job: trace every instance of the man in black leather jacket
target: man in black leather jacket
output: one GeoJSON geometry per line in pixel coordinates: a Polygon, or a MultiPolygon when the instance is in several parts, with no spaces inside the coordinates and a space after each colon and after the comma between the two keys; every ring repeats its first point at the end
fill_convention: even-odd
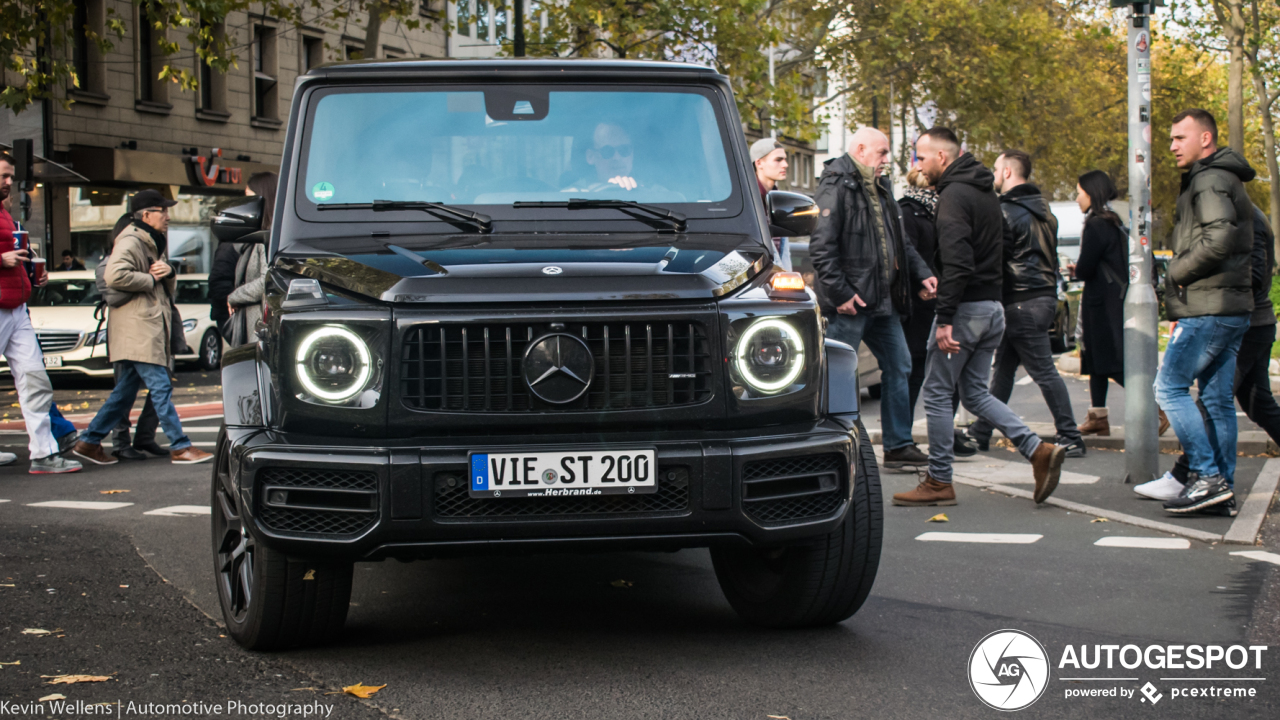
{"type": "Polygon", "coordinates": [[[873,128],[862,128],[854,134],[847,153],[827,162],[814,197],[821,214],[808,246],[816,277],[815,288],[823,314],[828,320],[827,336],[857,348],[864,339],[881,367],[881,412],[885,468],[922,467],[928,459],[913,443],[907,379],[912,362],[904,336],[901,317],[910,314],[912,294],[932,297],[937,281],[912,244],[904,242],[901,211],[882,172],[889,159],[888,137],[873,128]]]}
{"type": "MultiPolygon", "coordinates": [[[[1048,201],[1029,180],[1032,170],[1031,157],[1019,150],[1007,150],[998,157],[994,166],[994,188],[999,194],[1004,221],[1003,236],[1003,300],[1006,328],[996,355],[996,363],[990,386],[991,395],[1001,402],[1007,402],[1011,394],[1017,369],[1020,363],[1039,387],[1053,417],[1058,436],[1054,443],[1065,448],[1068,458],[1085,456],[1085,446],[1075,421],[1067,388],[1054,363],[1048,334],[1057,313],[1057,220],[1050,210],[1048,201]]],[[[981,418],[969,429],[980,450],[987,450],[995,426],[981,418]]]]}

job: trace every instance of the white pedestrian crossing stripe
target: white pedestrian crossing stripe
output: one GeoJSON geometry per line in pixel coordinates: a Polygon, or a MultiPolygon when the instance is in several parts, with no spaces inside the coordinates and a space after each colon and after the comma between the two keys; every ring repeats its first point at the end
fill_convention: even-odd
{"type": "Polygon", "coordinates": [[[1034,381],[1031,376],[1027,375],[1016,381],[1015,385],[1021,386],[1025,386],[1030,384],[1034,381]]]}
{"type": "Polygon", "coordinates": [[[11,501],[7,499],[0,499],[0,503],[6,503],[11,501]]]}
{"type": "Polygon", "coordinates": [[[1094,543],[1096,546],[1107,547],[1158,549],[1190,549],[1190,541],[1182,538],[1159,538],[1143,537],[1109,536],[1100,539],[1094,543]]]}
{"type": "Polygon", "coordinates": [[[945,542],[999,544],[1029,544],[1034,543],[1041,539],[1044,535],[1036,534],[987,533],[927,532],[920,535],[915,538],[920,541],[931,542],[945,542]]]}
{"type": "Polygon", "coordinates": [[[133,505],[133,503],[123,502],[70,501],[45,501],[47,502],[29,503],[28,506],[33,507],[39,507],[69,509],[96,510],[113,510],[133,505]]]}
{"type": "MultiPolygon", "coordinates": [[[[995,464],[999,467],[976,467],[971,463],[967,465],[956,465],[953,470],[954,474],[991,483],[1004,485],[1031,484],[1035,482],[1030,465],[1000,462],[995,464]]],[[[1067,485],[1074,484],[1095,484],[1101,479],[1097,476],[1080,474],[1063,470],[1060,474],[1059,484],[1067,485]]]]}
{"type": "Polygon", "coordinates": [[[153,510],[142,513],[146,515],[182,517],[187,517],[207,515],[211,515],[211,510],[209,506],[177,505],[153,510]]]}
{"type": "Polygon", "coordinates": [[[1280,565],[1280,554],[1273,553],[1262,551],[1239,551],[1230,553],[1232,556],[1239,556],[1254,560],[1268,562],[1273,564],[1280,565]]]}

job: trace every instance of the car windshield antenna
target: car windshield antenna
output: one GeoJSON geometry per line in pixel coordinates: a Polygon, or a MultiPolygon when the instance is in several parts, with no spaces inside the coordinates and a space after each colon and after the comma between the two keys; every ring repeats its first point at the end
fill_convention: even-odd
{"type": "Polygon", "coordinates": [[[612,208],[620,210],[639,219],[653,218],[665,222],[678,232],[685,232],[687,224],[685,215],[657,205],[640,203],[628,200],[572,198],[566,201],[513,202],[513,208],[566,208],[570,210],[605,208],[612,208]]]}
{"type": "Polygon", "coordinates": [[[318,204],[318,210],[354,210],[367,209],[377,212],[411,210],[418,210],[449,221],[459,220],[474,227],[484,235],[492,231],[492,218],[487,215],[443,204],[421,201],[401,201],[375,200],[371,203],[318,204]]]}

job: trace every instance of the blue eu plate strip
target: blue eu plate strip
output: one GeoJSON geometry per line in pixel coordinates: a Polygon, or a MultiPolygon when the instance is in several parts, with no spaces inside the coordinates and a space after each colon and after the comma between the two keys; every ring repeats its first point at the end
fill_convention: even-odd
{"type": "Polygon", "coordinates": [[[471,456],[471,488],[478,491],[489,489],[488,454],[475,454],[471,456]]]}

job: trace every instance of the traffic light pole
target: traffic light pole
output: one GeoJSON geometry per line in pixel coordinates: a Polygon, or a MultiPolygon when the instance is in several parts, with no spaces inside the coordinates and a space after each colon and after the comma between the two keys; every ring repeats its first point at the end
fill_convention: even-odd
{"type": "Polygon", "coordinates": [[[1150,46],[1152,41],[1150,27],[1152,2],[1132,3],[1128,37],[1128,106],[1130,221],[1129,254],[1129,283],[1124,305],[1123,340],[1124,347],[1126,483],[1143,483],[1158,477],[1158,456],[1157,409],[1153,385],[1158,364],[1158,302],[1152,282],[1151,209],[1152,136],[1151,119],[1152,96],[1150,46]]]}

